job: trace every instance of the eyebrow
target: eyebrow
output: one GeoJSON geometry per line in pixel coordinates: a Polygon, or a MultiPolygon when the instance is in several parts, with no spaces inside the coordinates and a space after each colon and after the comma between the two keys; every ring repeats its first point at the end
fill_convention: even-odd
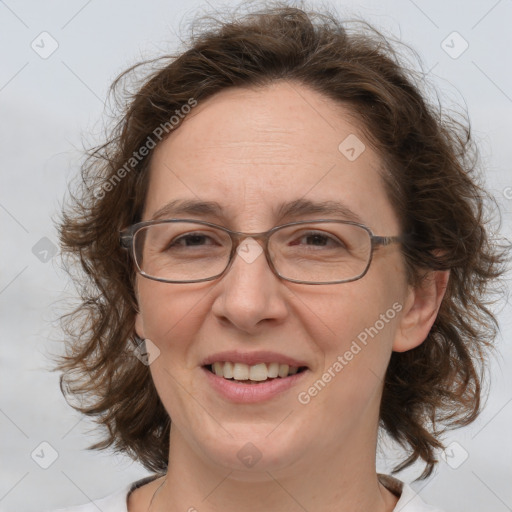
{"type": "MultiPolygon", "coordinates": [[[[274,212],[279,222],[288,219],[312,215],[334,215],[353,222],[363,223],[361,217],[347,206],[341,202],[329,200],[327,201],[314,201],[301,198],[290,202],[280,204],[274,212]]],[[[206,201],[191,199],[175,199],[166,204],[154,213],[151,220],[157,220],[170,218],[174,215],[209,216],[219,219],[226,219],[227,217],[221,204],[214,201],[206,201]]]]}

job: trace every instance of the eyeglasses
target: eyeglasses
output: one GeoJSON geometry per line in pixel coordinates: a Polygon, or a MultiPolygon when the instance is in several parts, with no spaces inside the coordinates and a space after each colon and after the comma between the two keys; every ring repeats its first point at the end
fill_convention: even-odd
{"type": "Polygon", "coordinates": [[[277,226],[265,232],[257,233],[236,232],[219,225],[204,221],[184,219],[164,219],[137,223],[119,232],[122,246],[131,252],[138,272],[146,278],[168,283],[193,283],[218,279],[228,270],[236,253],[248,263],[252,263],[262,252],[274,274],[287,281],[305,284],[336,284],[354,281],[363,277],[368,271],[376,247],[402,242],[403,236],[377,236],[366,226],[350,221],[328,220],[304,220],[277,226]],[[263,248],[257,241],[263,241],[263,248]]]}

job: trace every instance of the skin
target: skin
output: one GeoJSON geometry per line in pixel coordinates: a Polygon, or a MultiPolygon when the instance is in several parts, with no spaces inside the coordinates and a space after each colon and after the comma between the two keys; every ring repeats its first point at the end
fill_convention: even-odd
{"type": "MultiPolygon", "coordinates": [[[[217,281],[189,284],[164,284],[136,276],[140,312],[135,320],[138,336],[150,339],[161,352],[150,368],[158,393],[172,420],[168,475],[131,493],[128,505],[130,512],[147,511],[155,490],[163,483],[151,505],[151,511],[197,510],[201,512],[222,511],[385,511],[392,511],[398,499],[378,482],[375,466],[376,439],[383,379],[392,351],[407,351],[424,341],[438,311],[449,274],[436,271],[416,290],[408,285],[398,244],[377,249],[368,273],[362,279],[346,284],[311,286],[283,281],[273,274],[262,255],[250,264],[237,256],[229,272],[217,281]],[[246,351],[273,350],[307,361],[310,371],[306,383],[259,404],[231,404],[210,389],[200,367],[201,360],[212,353],[231,349],[246,351]],[[367,327],[371,326],[396,302],[403,308],[306,406],[298,402],[297,395],[317,380],[367,327]],[[248,441],[255,445],[263,457],[249,469],[236,456],[248,441]]],[[[198,217],[242,232],[262,232],[284,222],[272,213],[276,204],[301,198],[343,201],[377,235],[399,235],[401,226],[384,189],[381,160],[366,141],[346,108],[299,84],[279,82],[261,89],[228,89],[196,106],[179,128],[154,151],[143,221],[151,219],[155,212],[172,199],[181,198],[219,201],[225,209],[225,219],[198,217]],[[365,151],[352,163],[338,149],[338,145],[352,133],[367,145],[365,151]]]]}

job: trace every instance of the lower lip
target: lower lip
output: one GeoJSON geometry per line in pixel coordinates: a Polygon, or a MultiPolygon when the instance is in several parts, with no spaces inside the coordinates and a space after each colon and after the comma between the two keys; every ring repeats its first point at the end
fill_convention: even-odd
{"type": "Polygon", "coordinates": [[[234,380],[230,380],[220,377],[203,367],[202,369],[205,373],[211,387],[225,398],[234,403],[256,403],[268,400],[289,389],[303,379],[308,370],[283,378],[278,378],[253,384],[246,384],[240,383],[234,380]]]}

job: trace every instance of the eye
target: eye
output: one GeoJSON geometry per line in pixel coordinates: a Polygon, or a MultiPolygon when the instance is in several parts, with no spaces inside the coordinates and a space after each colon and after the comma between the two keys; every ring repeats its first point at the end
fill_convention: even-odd
{"type": "MultiPolygon", "coordinates": [[[[346,247],[342,240],[335,236],[335,235],[320,231],[306,231],[299,233],[298,239],[297,237],[288,245],[296,245],[303,244],[307,246],[341,248],[346,247]]],[[[295,238],[298,235],[294,235],[295,238]]]]}
{"type": "Polygon", "coordinates": [[[209,236],[202,233],[190,232],[179,236],[170,240],[165,250],[175,247],[195,247],[199,246],[212,245],[211,243],[216,244],[212,237],[209,236]]]}
{"type": "Polygon", "coordinates": [[[203,234],[194,233],[190,234],[183,235],[171,242],[172,246],[181,244],[181,242],[185,242],[185,245],[188,246],[193,245],[191,246],[201,245],[206,239],[211,240],[211,238],[203,234]]]}

